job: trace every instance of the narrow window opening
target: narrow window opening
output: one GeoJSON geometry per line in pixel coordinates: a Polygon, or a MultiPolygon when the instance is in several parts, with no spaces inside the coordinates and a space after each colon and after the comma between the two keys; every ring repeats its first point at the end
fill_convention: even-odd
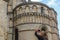
{"type": "Polygon", "coordinates": [[[37,12],[37,6],[33,5],[32,10],[33,8],[33,12],[37,12]]]}
{"type": "Polygon", "coordinates": [[[41,9],[41,13],[44,13],[44,10],[42,6],[41,9]]]}
{"type": "Polygon", "coordinates": [[[18,29],[16,27],[15,32],[15,40],[18,40],[18,29]]]}

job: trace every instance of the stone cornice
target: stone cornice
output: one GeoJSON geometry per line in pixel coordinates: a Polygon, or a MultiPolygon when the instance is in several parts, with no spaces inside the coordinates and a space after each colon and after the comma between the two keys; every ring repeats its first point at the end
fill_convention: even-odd
{"type": "Polygon", "coordinates": [[[16,27],[20,25],[31,24],[40,24],[49,26],[57,29],[58,31],[58,28],[54,26],[50,26],[52,25],[41,23],[32,22],[28,23],[22,23],[14,26],[16,27]]]}
{"type": "Polygon", "coordinates": [[[22,3],[17,6],[13,9],[13,11],[17,8],[24,5],[28,5],[32,4],[44,6],[51,10],[55,12],[56,16],[57,14],[57,12],[52,8],[51,8],[45,4],[44,4],[40,2],[26,2],[22,3]]]}
{"type": "Polygon", "coordinates": [[[57,20],[54,19],[54,18],[47,15],[43,13],[33,12],[29,12],[27,13],[23,13],[18,15],[14,17],[14,22],[16,19],[17,18],[18,19],[24,16],[42,16],[47,18],[50,19],[54,20],[57,25],[57,20]],[[30,15],[30,13],[31,13],[31,14],[30,15]]]}

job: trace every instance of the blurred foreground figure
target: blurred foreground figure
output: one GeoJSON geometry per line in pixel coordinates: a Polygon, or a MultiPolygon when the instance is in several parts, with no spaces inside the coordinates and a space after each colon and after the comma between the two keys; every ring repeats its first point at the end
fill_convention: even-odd
{"type": "Polygon", "coordinates": [[[36,30],[35,33],[35,34],[38,39],[39,40],[48,40],[47,37],[46,33],[45,32],[45,31],[36,30]]]}

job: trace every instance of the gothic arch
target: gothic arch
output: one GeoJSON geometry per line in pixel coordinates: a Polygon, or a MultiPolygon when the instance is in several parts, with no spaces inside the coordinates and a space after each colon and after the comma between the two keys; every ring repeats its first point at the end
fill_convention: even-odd
{"type": "Polygon", "coordinates": [[[30,10],[30,9],[29,5],[26,5],[25,8],[26,12],[29,12],[30,10]]]}
{"type": "Polygon", "coordinates": [[[36,5],[34,5],[32,6],[33,12],[37,12],[37,8],[38,9],[36,5]]]}
{"type": "Polygon", "coordinates": [[[41,9],[41,13],[44,13],[44,7],[42,5],[41,9]]]}

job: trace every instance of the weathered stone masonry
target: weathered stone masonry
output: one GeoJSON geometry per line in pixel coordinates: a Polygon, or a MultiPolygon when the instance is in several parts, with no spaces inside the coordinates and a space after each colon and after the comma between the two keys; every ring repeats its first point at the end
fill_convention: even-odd
{"type": "Polygon", "coordinates": [[[2,38],[0,35],[0,39],[3,40],[17,40],[15,39],[20,40],[37,40],[36,36],[34,35],[35,31],[35,29],[39,29],[37,28],[42,29],[43,27],[46,31],[48,38],[48,40],[59,40],[58,27],[57,19],[57,15],[56,11],[52,8],[51,8],[46,5],[42,3],[36,2],[32,2],[29,0],[28,1],[27,3],[26,0],[3,0],[5,1],[1,0],[0,2],[2,2],[0,5],[1,5],[0,8],[1,6],[0,11],[0,20],[1,18],[0,23],[0,28],[1,26],[0,30],[3,30],[1,31],[0,31],[2,36],[2,38]]]}

